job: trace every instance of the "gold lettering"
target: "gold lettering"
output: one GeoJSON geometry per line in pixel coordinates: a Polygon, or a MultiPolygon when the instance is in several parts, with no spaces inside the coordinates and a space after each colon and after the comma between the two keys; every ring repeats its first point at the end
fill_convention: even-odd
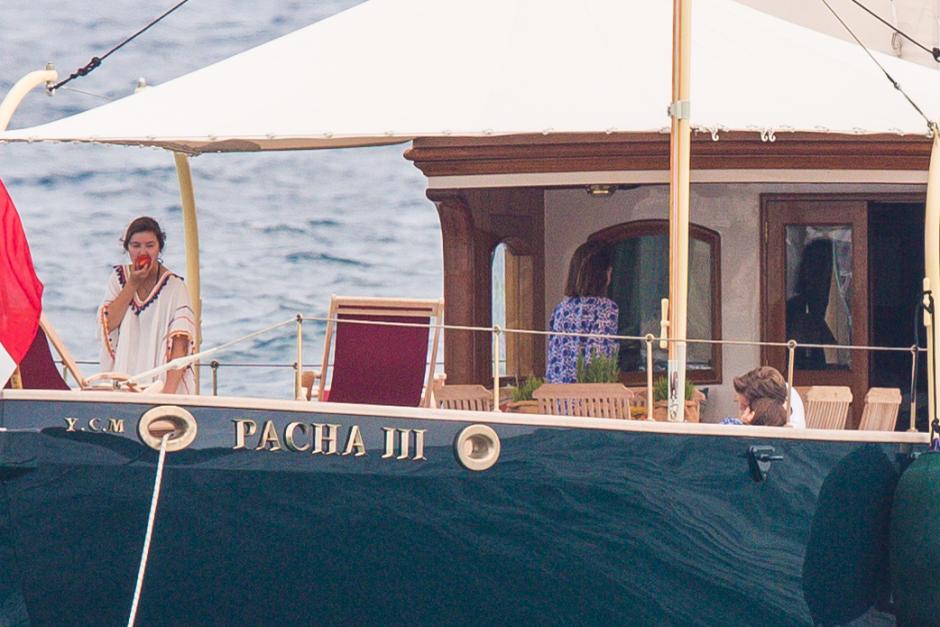
{"type": "Polygon", "coordinates": [[[314,429],[314,447],[311,454],[319,454],[330,455],[338,453],[338,436],[341,425],[337,424],[333,424],[313,423],[314,429]],[[328,445],[325,451],[323,447],[325,441],[328,445]]]}
{"type": "Polygon", "coordinates": [[[424,435],[427,431],[426,429],[414,430],[415,436],[415,453],[414,460],[426,460],[424,453],[424,435]]]}
{"type": "Polygon", "coordinates": [[[65,420],[67,424],[66,432],[76,432],[76,425],[79,419],[75,418],[66,417],[65,420]]]}
{"type": "Polygon", "coordinates": [[[366,454],[366,450],[359,426],[357,425],[352,425],[350,429],[346,444],[342,455],[348,455],[352,454],[354,449],[356,449],[355,456],[362,456],[366,454]]]}
{"type": "Polygon", "coordinates": [[[257,424],[252,420],[248,419],[238,420],[231,420],[235,425],[235,444],[232,449],[242,449],[246,448],[245,440],[247,436],[253,435],[257,429],[257,424]]]}
{"type": "Polygon", "coordinates": [[[100,421],[97,417],[89,419],[88,423],[88,427],[90,431],[96,432],[100,431],[100,421]]]}
{"type": "Polygon", "coordinates": [[[399,447],[401,451],[400,455],[395,458],[401,460],[409,459],[410,441],[410,437],[411,429],[398,429],[399,437],[399,447]]]}
{"type": "Polygon", "coordinates": [[[258,445],[256,446],[256,450],[264,450],[277,451],[282,450],[278,437],[276,428],[272,420],[266,420],[264,424],[261,436],[258,445]],[[269,449],[267,449],[269,444],[271,445],[269,449]]]}
{"type": "Polygon", "coordinates": [[[124,420],[120,419],[110,418],[108,424],[107,431],[114,433],[124,433],[124,420]]]}
{"type": "Polygon", "coordinates": [[[310,449],[312,443],[307,443],[302,446],[296,444],[294,437],[295,430],[298,429],[306,436],[308,431],[306,424],[299,422],[291,422],[286,427],[284,433],[284,439],[286,448],[292,451],[301,452],[310,449]]]}
{"type": "Polygon", "coordinates": [[[385,433],[385,450],[382,456],[383,460],[394,456],[394,440],[395,428],[383,427],[382,429],[385,433]]]}

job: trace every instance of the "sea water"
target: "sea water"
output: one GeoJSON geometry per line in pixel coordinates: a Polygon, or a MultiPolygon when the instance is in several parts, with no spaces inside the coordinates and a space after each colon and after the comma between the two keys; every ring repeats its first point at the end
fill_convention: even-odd
{"type": "MultiPolygon", "coordinates": [[[[300,314],[325,316],[331,294],[435,298],[442,297],[441,237],[435,206],[424,196],[425,177],[402,156],[405,145],[376,148],[253,154],[203,155],[192,159],[202,258],[203,348],[209,348],[300,314]]],[[[96,315],[111,267],[126,260],[118,240],[128,222],[139,214],[155,216],[169,234],[163,260],[174,271],[185,276],[181,207],[172,153],[159,149],[63,144],[0,145],[0,175],[21,214],[38,274],[45,285],[44,310],[77,359],[97,362],[96,315]]],[[[12,119],[10,128],[31,126],[71,115],[132,93],[139,77],[154,86],[303,27],[355,5],[355,0],[304,2],[293,0],[199,0],[190,2],[106,60],[90,76],[73,81],[67,88],[50,98],[39,89],[30,93],[12,119]]],[[[5,95],[19,77],[52,61],[62,78],[123,40],[176,2],[134,0],[92,4],[78,0],[3,0],[0,4],[0,94],[5,95]]],[[[287,326],[220,354],[219,393],[289,397],[293,392],[294,328],[287,326]],[[281,367],[233,367],[248,364],[277,364],[281,367]]],[[[324,322],[305,323],[305,363],[320,365],[324,322]]],[[[82,365],[85,375],[98,371],[97,363],[82,365]]],[[[210,392],[208,371],[204,371],[202,389],[210,392]]]]}

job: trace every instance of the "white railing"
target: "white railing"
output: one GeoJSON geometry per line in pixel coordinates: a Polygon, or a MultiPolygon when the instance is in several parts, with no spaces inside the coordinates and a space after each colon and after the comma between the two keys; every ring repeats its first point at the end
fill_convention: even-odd
{"type": "MultiPolygon", "coordinates": [[[[172,360],[166,364],[130,378],[131,383],[151,377],[169,369],[193,366],[210,369],[212,394],[217,396],[219,387],[219,373],[222,368],[252,368],[291,369],[295,399],[302,398],[301,378],[305,368],[322,369],[322,376],[327,376],[334,364],[303,364],[304,345],[303,326],[304,321],[341,324],[438,329],[442,331],[459,331],[490,334],[492,345],[492,361],[493,411],[499,411],[501,382],[500,359],[502,336],[510,334],[537,336],[559,336],[643,343],[646,349],[646,391],[648,415],[651,415],[653,406],[654,344],[664,347],[669,343],[679,341],[647,334],[642,336],[611,334],[592,334],[506,328],[497,325],[491,327],[346,319],[321,316],[306,316],[299,314],[292,318],[198,353],[172,360]],[[214,357],[210,362],[204,359],[222,353],[243,342],[289,325],[294,325],[295,347],[295,360],[291,363],[224,362],[214,357]]],[[[926,352],[926,348],[915,346],[895,347],[856,345],[799,343],[793,340],[782,342],[743,340],[686,339],[680,341],[691,345],[698,344],[728,346],[783,348],[787,350],[787,369],[786,378],[789,406],[789,392],[793,385],[795,355],[797,348],[813,348],[855,351],[907,353],[911,355],[911,373],[912,387],[915,383],[918,355],[926,352]]],[[[915,431],[916,410],[912,398],[910,430],[915,431]]],[[[85,360],[78,364],[98,364],[93,361],[85,360]]],[[[426,365],[437,369],[442,362],[426,365]]]]}

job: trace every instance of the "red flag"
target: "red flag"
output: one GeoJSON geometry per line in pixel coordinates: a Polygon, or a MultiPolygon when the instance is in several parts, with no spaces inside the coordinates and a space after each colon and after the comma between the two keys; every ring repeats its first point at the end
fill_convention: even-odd
{"type": "Polygon", "coordinates": [[[43,287],[35,272],[24,231],[16,209],[4,185],[0,180],[0,387],[7,381],[30,347],[38,328],[43,287]]]}

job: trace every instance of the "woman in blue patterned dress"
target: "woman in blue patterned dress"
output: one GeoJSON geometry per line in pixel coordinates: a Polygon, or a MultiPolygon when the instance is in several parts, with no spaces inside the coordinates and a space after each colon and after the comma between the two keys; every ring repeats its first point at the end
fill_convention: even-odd
{"type": "MultiPolygon", "coordinates": [[[[580,264],[572,262],[565,298],[555,307],[550,320],[550,331],[568,333],[614,335],[618,330],[618,306],[607,294],[611,276],[611,255],[604,246],[590,251],[580,264]],[[570,280],[572,273],[576,273],[575,281],[570,280]]],[[[576,368],[579,355],[583,355],[587,363],[594,354],[613,356],[617,348],[617,341],[612,339],[551,335],[548,343],[546,380],[551,383],[576,383],[576,368]]],[[[596,247],[594,242],[582,246],[596,247]]],[[[573,261],[579,256],[580,247],[573,261]]]]}

